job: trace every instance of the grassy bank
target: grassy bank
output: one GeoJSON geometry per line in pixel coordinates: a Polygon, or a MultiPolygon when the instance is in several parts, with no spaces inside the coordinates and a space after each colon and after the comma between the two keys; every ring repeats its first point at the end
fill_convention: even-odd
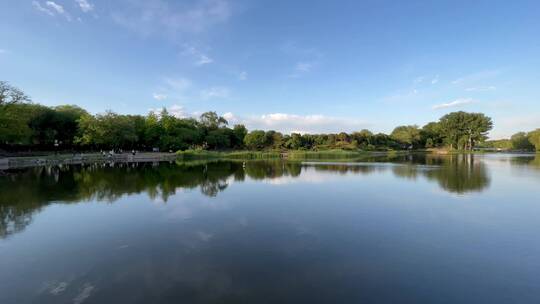
{"type": "Polygon", "coordinates": [[[198,159],[277,159],[279,158],[295,160],[306,159],[349,159],[367,156],[386,155],[393,154],[406,153],[408,152],[398,152],[394,151],[386,152],[350,151],[346,150],[334,150],[312,151],[295,150],[285,151],[217,151],[195,150],[177,151],[177,158],[189,160],[198,159]]]}

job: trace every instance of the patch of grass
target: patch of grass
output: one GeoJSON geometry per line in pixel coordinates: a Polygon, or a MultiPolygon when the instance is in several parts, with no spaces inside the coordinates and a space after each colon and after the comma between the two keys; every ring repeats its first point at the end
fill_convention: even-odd
{"type": "Polygon", "coordinates": [[[301,160],[314,159],[318,160],[341,159],[350,159],[370,156],[396,154],[396,152],[378,152],[362,151],[358,150],[354,151],[348,150],[335,149],[331,150],[314,151],[302,150],[276,151],[271,150],[267,151],[221,151],[193,150],[179,151],[176,153],[178,158],[182,160],[211,159],[236,159],[240,160],[261,159],[278,159],[280,158],[292,160],[301,160]]]}
{"type": "Polygon", "coordinates": [[[179,159],[188,159],[186,160],[195,159],[257,159],[261,159],[280,158],[282,154],[278,151],[240,151],[220,152],[216,151],[196,150],[188,150],[184,151],[178,151],[176,154],[179,159]]]}

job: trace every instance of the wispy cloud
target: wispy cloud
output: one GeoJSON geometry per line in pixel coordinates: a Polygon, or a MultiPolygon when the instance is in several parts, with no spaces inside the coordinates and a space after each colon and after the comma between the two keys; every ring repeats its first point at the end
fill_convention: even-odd
{"type": "Polygon", "coordinates": [[[466,91],[472,92],[477,91],[489,91],[496,90],[496,87],[494,86],[477,86],[479,87],[474,87],[466,88],[466,91]]]}
{"type": "Polygon", "coordinates": [[[312,70],[313,64],[311,63],[304,62],[300,62],[296,64],[295,70],[298,72],[308,72],[312,70]]]}
{"type": "Polygon", "coordinates": [[[456,85],[465,84],[471,84],[488,79],[494,78],[500,75],[502,71],[498,70],[486,70],[484,71],[478,72],[463,76],[452,81],[452,84],[456,85]]]}
{"type": "Polygon", "coordinates": [[[65,20],[71,21],[72,19],[70,14],[65,10],[63,6],[53,1],[48,1],[44,2],[44,5],[37,1],[32,1],[32,6],[37,10],[43,13],[45,13],[51,16],[52,16],[58,15],[63,16],[67,19],[65,20]]]}
{"type": "Polygon", "coordinates": [[[201,98],[204,99],[224,98],[228,98],[230,94],[230,89],[226,87],[211,87],[213,88],[206,89],[201,91],[200,94],[201,98]]]}
{"type": "Polygon", "coordinates": [[[64,7],[52,1],[46,1],[46,5],[55,11],[59,14],[64,14],[65,12],[64,7]]]}
{"type": "Polygon", "coordinates": [[[188,45],[186,45],[184,50],[182,51],[182,55],[192,57],[196,66],[200,66],[212,63],[214,62],[214,60],[194,46],[188,45]]]}
{"type": "Polygon", "coordinates": [[[324,55],[318,49],[314,48],[301,46],[297,43],[293,42],[288,42],[280,46],[280,51],[286,54],[291,56],[307,58],[315,59],[319,59],[324,55]]]}
{"type": "Polygon", "coordinates": [[[185,101],[192,91],[193,86],[191,80],[187,78],[183,77],[164,77],[161,81],[162,83],[158,86],[154,88],[154,92],[152,95],[153,99],[159,101],[170,100],[179,102],[180,101],[185,101]]]}
{"type": "Polygon", "coordinates": [[[461,98],[450,102],[436,105],[435,104],[432,108],[436,110],[438,109],[442,109],[456,107],[473,103],[475,102],[473,99],[469,98],[461,98]]]}
{"type": "Polygon", "coordinates": [[[228,121],[229,125],[235,124],[238,123],[239,119],[231,112],[227,112],[222,115],[223,119],[224,118],[228,121]]]}
{"type": "MultiPolygon", "coordinates": [[[[191,117],[194,115],[189,113],[188,113],[183,106],[176,104],[173,105],[165,108],[169,114],[175,117],[180,118],[186,118],[191,117]]],[[[149,112],[153,113],[159,116],[164,108],[152,108],[148,110],[150,111],[149,112]]]]}
{"type": "Polygon", "coordinates": [[[190,88],[192,84],[190,80],[186,78],[182,77],[177,78],[165,77],[164,81],[169,87],[177,91],[184,91],[189,88],[190,88]]]}
{"type": "Polygon", "coordinates": [[[243,71],[239,72],[237,76],[239,80],[244,81],[245,79],[246,81],[248,77],[248,73],[246,71],[243,71]]]}
{"type": "Polygon", "coordinates": [[[431,80],[431,84],[433,85],[438,83],[439,81],[439,75],[437,75],[431,80]]]}
{"type": "Polygon", "coordinates": [[[315,64],[310,62],[297,62],[294,67],[293,72],[288,76],[291,78],[298,78],[312,71],[313,68],[315,64]]]}
{"type": "Polygon", "coordinates": [[[47,14],[51,16],[54,16],[54,12],[49,9],[43,6],[37,1],[32,1],[32,5],[35,9],[39,11],[47,14]]]}
{"type": "Polygon", "coordinates": [[[92,12],[90,11],[94,10],[94,4],[93,4],[86,0],[75,0],[79,6],[81,10],[85,13],[92,12]]]}
{"type": "Polygon", "coordinates": [[[7,54],[8,52],[8,50],[4,49],[0,49],[0,54],[7,54]]]}
{"type": "Polygon", "coordinates": [[[160,101],[166,100],[168,96],[165,94],[154,93],[153,96],[154,99],[160,101]]]}
{"type": "Polygon", "coordinates": [[[213,62],[213,59],[203,54],[201,54],[198,59],[195,63],[195,64],[199,66],[202,65],[208,64],[213,62]]]}
{"type": "Polygon", "coordinates": [[[423,82],[425,79],[425,77],[423,76],[418,76],[420,77],[416,77],[413,81],[415,84],[419,84],[423,82]]]}
{"type": "Polygon", "coordinates": [[[167,2],[163,0],[122,0],[121,9],[113,13],[112,17],[115,22],[120,25],[138,32],[143,35],[160,34],[164,34],[176,39],[179,34],[193,34],[203,32],[215,25],[226,22],[230,17],[232,13],[231,5],[225,0],[199,0],[187,2],[167,2]]]}

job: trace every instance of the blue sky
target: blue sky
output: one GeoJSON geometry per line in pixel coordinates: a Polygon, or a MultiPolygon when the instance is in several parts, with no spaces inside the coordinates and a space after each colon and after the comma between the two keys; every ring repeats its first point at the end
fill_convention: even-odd
{"type": "Polygon", "coordinates": [[[160,0],[5,0],[0,2],[0,79],[8,81],[29,93],[35,102],[48,105],[77,104],[95,113],[111,110],[121,113],[144,114],[150,110],[165,107],[178,116],[191,116],[212,109],[228,118],[231,123],[245,123],[249,128],[272,129],[283,131],[322,132],[351,131],[368,128],[374,131],[390,132],[394,126],[404,124],[424,124],[452,111],[460,110],[484,112],[495,120],[495,129],[491,132],[492,139],[508,136],[517,131],[540,128],[540,1],[365,1],[207,0],[172,1],[160,0]]]}

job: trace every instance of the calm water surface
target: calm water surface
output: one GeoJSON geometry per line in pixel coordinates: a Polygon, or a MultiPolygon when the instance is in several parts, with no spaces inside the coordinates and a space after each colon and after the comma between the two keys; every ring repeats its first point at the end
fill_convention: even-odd
{"type": "Polygon", "coordinates": [[[0,303],[371,303],[540,303],[540,156],[529,155],[435,156],[416,155],[403,157],[367,159],[359,162],[308,162],[254,161],[245,163],[228,161],[146,164],[100,164],[11,170],[0,177],[0,303]]]}

